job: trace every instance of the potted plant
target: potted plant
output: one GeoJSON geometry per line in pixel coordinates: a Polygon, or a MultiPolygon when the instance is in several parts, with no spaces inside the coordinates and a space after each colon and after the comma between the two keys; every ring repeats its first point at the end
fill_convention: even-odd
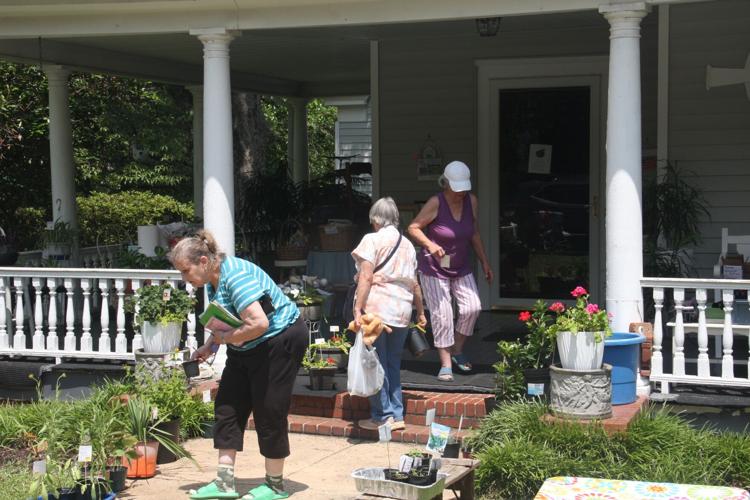
{"type": "Polygon", "coordinates": [[[56,221],[47,223],[47,228],[43,235],[43,241],[45,246],[42,255],[43,259],[53,261],[56,265],[65,266],[70,264],[72,249],[74,243],[77,236],[77,230],[68,222],[57,219],[56,221]]]}
{"type": "Polygon", "coordinates": [[[547,307],[544,301],[539,300],[535,304],[532,311],[524,311],[519,314],[519,320],[525,323],[529,333],[523,338],[516,341],[500,341],[497,346],[497,351],[501,359],[495,364],[498,399],[504,400],[523,394],[530,396],[548,395],[549,387],[549,366],[554,359],[555,337],[548,331],[554,312],[547,307]]]}
{"type": "Polygon", "coordinates": [[[143,339],[144,353],[170,353],[179,347],[183,324],[188,318],[195,305],[195,300],[190,297],[186,291],[172,287],[169,283],[154,285],[148,285],[141,288],[126,301],[125,308],[127,312],[135,313],[135,323],[140,327],[143,339]]]}
{"type": "Polygon", "coordinates": [[[311,344],[308,348],[303,359],[302,363],[308,370],[310,377],[310,383],[312,390],[330,390],[334,389],[334,377],[337,370],[336,361],[330,357],[324,357],[316,348],[315,344],[311,344]]]}
{"type": "Polygon", "coordinates": [[[30,496],[35,498],[39,496],[43,498],[53,497],[62,500],[76,500],[81,493],[79,483],[81,476],[79,464],[71,459],[63,462],[51,456],[46,456],[46,470],[43,475],[38,475],[32,483],[30,489],[30,496]]]}
{"type": "Polygon", "coordinates": [[[152,418],[152,405],[146,400],[140,397],[133,397],[128,400],[127,407],[127,423],[130,433],[138,440],[134,448],[138,458],[132,459],[127,457],[123,457],[123,464],[128,467],[128,478],[143,478],[154,477],[156,470],[156,460],[159,446],[164,446],[177,456],[191,458],[190,454],[181,446],[173,441],[165,432],[158,427],[163,420],[159,418],[152,418]]]}
{"type": "Polygon", "coordinates": [[[318,352],[323,358],[333,358],[339,371],[346,371],[348,366],[348,354],[352,344],[348,340],[345,335],[339,334],[337,327],[332,327],[332,334],[330,338],[324,342],[310,345],[310,348],[318,352]]]}
{"type": "Polygon", "coordinates": [[[596,304],[588,302],[589,294],[585,288],[578,286],[569,293],[576,299],[576,304],[568,309],[560,302],[553,303],[549,308],[557,314],[553,324],[549,326],[548,330],[556,339],[557,347],[560,357],[562,368],[570,370],[594,370],[602,367],[604,344],[604,338],[612,334],[607,313],[596,304]]]}
{"type": "MultiPolygon", "coordinates": [[[[156,409],[160,422],[157,426],[172,442],[179,443],[181,418],[192,401],[188,392],[188,385],[183,371],[178,368],[161,367],[162,377],[138,377],[140,388],[139,393],[156,409]]],[[[176,454],[166,447],[159,447],[156,464],[170,463],[178,460],[176,454]]]]}
{"type": "MultiPolygon", "coordinates": [[[[325,299],[314,289],[303,288],[295,283],[292,282],[289,287],[284,287],[282,290],[297,306],[300,311],[300,317],[306,321],[319,321],[323,316],[322,305],[325,299]]],[[[294,278],[293,276],[290,281],[294,278]]]]}

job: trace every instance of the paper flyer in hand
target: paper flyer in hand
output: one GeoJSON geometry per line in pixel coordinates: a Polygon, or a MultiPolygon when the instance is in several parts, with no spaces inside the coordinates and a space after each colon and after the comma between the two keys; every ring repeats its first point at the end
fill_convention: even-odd
{"type": "Polygon", "coordinates": [[[216,334],[224,334],[242,326],[243,321],[235,316],[217,302],[211,301],[205,311],[200,315],[199,320],[206,329],[216,334]]]}
{"type": "Polygon", "coordinates": [[[435,452],[442,453],[446,446],[451,429],[450,427],[433,422],[430,426],[430,433],[426,449],[431,452],[435,452]]]}

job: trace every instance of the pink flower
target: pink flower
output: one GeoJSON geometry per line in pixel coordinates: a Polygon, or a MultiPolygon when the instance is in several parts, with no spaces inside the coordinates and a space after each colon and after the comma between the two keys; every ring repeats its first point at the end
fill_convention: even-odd
{"type": "Polygon", "coordinates": [[[518,318],[520,321],[525,322],[530,320],[531,318],[531,313],[528,311],[523,311],[519,314],[518,318]]]}
{"type": "Polygon", "coordinates": [[[571,295],[576,298],[580,296],[587,295],[588,293],[585,288],[581,287],[582,286],[577,286],[572,292],[571,290],[571,295]]]}
{"type": "Polygon", "coordinates": [[[589,315],[599,312],[599,306],[596,304],[589,304],[586,306],[586,310],[589,315]]]}
{"type": "Polygon", "coordinates": [[[549,310],[559,314],[563,312],[565,309],[565,305],[560,302],[556,302],[549,306],[549,310]]]}

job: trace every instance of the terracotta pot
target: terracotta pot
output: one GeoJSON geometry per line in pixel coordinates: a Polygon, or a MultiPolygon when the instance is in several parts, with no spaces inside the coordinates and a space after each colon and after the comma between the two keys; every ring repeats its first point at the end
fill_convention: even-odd
{"type": "Polygon", "coordinates": [[[156,461],[159,445],[158,441],[149,441],[147,442],[138,442],[135,446],[135,450],[138,455],[137,459],[130,459],[124,456],[122,464],[128,467],[127,478],[149,478],[154,476],[156,472],[156,461]]]}

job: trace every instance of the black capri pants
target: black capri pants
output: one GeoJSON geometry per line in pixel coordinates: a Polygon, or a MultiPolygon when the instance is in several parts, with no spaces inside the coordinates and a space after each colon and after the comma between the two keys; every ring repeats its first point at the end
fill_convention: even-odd
{"type": "Polygon", "coordinates": [[[288,421],[293,386],[308,343],[308,329],[305,322],[298,318],[295,323],[279,334],[247,351],[227,350],[227,363],[222,374],[215,402],[215,417],[214,448],[243,451],[243,438],[249,416],[253,414],[261,454],[266,458],[279,459],[289,456],[288,421]]]}

